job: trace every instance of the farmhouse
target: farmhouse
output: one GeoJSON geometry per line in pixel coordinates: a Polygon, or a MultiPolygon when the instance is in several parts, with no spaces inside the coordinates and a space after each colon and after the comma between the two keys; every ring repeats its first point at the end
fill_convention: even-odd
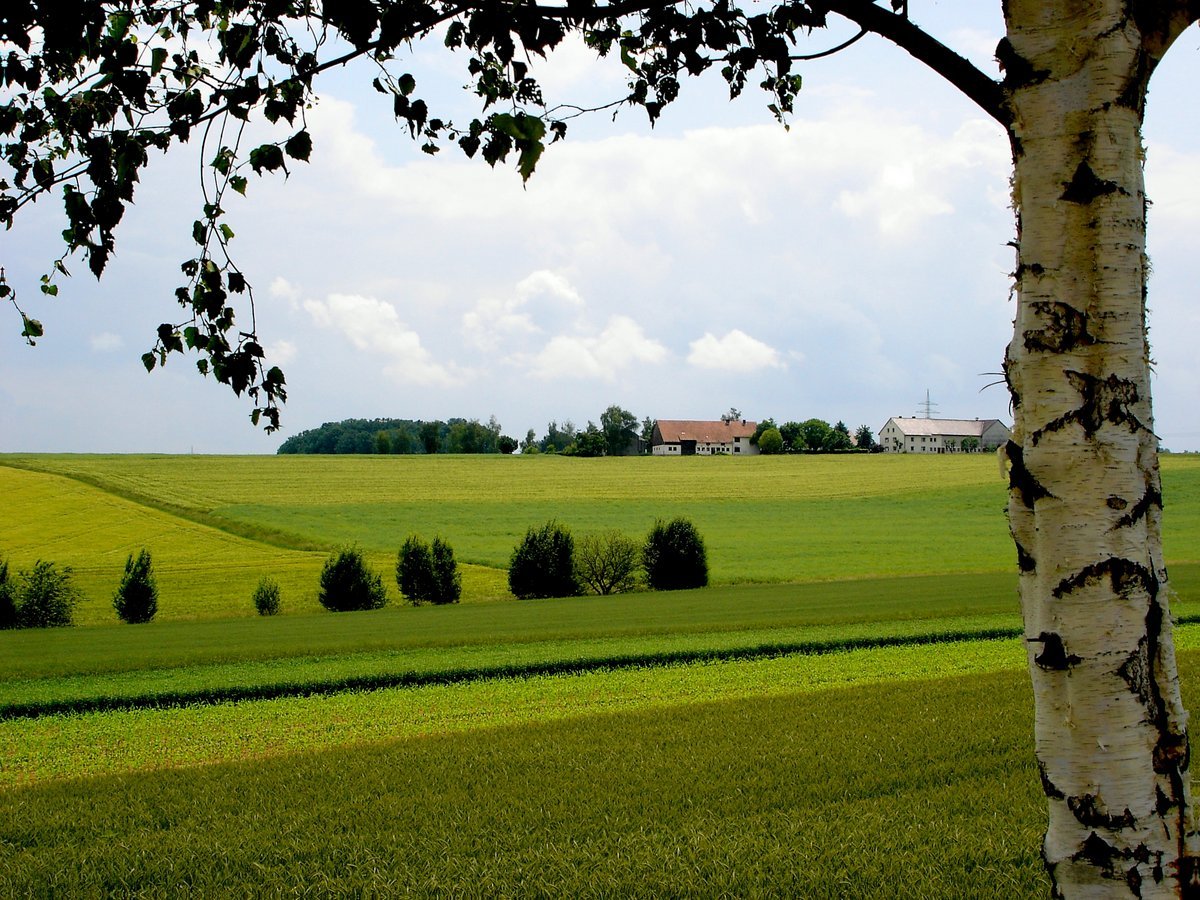
{"type": "Polygon", "coordinates": [[[737,455],[752,455],[758,453],[758,448],[750,442],[757,428],[757,423],[743,419],[728,421],[657,420],[654,427],[651,444],[651,455],[675,456],[732,454],[737,455]]]}
{"type": "Polygon", "coordinates": [[[1010,439],[1010,430],[1002,421],[993,419],[978,419],[970,420],[893,417],[880,429],[878,441],[883,451],[907,453],[949,453],[993,451],[1010,439]]]}

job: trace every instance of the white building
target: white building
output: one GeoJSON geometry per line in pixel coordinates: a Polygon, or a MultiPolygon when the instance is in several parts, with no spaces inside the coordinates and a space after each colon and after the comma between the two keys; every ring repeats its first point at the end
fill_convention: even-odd
{"type": "Polygon", "coordinates": [[[885,452],[920,453],[951,453],[993,451],[1011,438],[1010,429],[1000,420],[990,419],[961,420],[906,417],[891,417],[879,431],[878,442],[885,452]]]}
{"type": "Polygon", "coordinates": [[[757,428],[757,423],[743,419],[730,421],[657,420],[654,426],[651,447],[652,455],[674,456],[695,455],[751,455],[759,453],[758,446],[749,443],[757,428]]]}

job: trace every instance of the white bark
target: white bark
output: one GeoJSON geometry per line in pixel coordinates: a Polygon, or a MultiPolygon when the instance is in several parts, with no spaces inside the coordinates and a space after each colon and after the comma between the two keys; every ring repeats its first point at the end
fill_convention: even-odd
{"type": "Polygon", "coordinates": [[[1015,169],[1014,200],[1018,215],[1018,307],[1005,367],[1014,402],[1015,430],[1008,449],[1012,486],[1009,514],[1021,570],[1021,598],[1034,692],[1036,752],[1050,806],[1044,857],[1057,892],[1064,896],[1178,896],[1194,889],[1186,711],[1180,702],[1160,538],[1161,493],[1151,409],[1145,313],[1145,209],[1140,130],[1149,72],[1174,35],[1144,32],[1147,23],[1132,1],[1009,0],[1006,6],[1008,37],[999,54],[1006,67],[1015,169]]]}

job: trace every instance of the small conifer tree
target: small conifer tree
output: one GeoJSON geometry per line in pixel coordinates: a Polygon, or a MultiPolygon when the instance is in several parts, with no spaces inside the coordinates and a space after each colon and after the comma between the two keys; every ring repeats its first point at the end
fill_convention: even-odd
{"type": "Polygon", "coordinates": [[[143,547],[136,556],[130,554],[125,565],[124,573],[113,600],[113,605],[120,619],[128,624],[139,624],[151,621],[157,613],[158,603],[158,591],[155,578],[153,574],[151,554],[143,547]]]}

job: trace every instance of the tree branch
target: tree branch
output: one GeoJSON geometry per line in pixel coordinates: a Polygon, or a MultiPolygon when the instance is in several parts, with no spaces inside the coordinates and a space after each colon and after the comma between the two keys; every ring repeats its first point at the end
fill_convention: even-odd
{"type": "Polygon", "coordinates": [[[829,10],[890,41],[936,72],[956,87],[990,116],[1008,129],[1011,121],[1004,90],[1000,83],[988,76],[963,57],[941,43],[908,19],[892,12],[870,0],[822,0],[822,4],[829,10]]]}

